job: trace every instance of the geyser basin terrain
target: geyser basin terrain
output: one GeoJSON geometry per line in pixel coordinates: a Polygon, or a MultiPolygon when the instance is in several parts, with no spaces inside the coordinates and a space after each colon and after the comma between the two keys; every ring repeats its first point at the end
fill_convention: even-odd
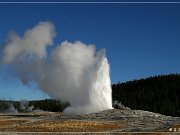
{"type": "Polygon", "coordinates": [[[20,115],[10,115],[6,114],[0,115],[0,131],[29,132],[74,132],[105,132],[109,133],[132,132],[169,132],[170,135],[174,131],[169,131],[169,128],[173,130],[178,127],[180,128],[180,118],[176,117],[172,117],[159,114],[146,111],[138,110],[123,110],[111,109],[109,110],[101,111],[101,112],[82,115],[65,115],[61,113],[44,112],[32,113],[34,112],[29,113],[25,113],[20,115]]]}
{"type": "Polygon", "coordinates": [[[49,22],[41,22],[31,29],[27,30],[21,38],[17,33],[13,32],[10,33],[3,50],[3,57],[2,61],[4,66],[13,71],[14,75],[18,76],[24,85],[26,85],[32,81],[37,83],[37,85],[40,89],[49,94],[52,98],[59,99],[63,101],[68,101],[71,106],[65,110],[65,113],[77,114],[95,112],[107,109],[111,109],[112,107],[111,85],[109,72],[110,72],[108,61],[105,55],[105,50],[101,50],[97,52],[94,45],[87,45],[79,41],[73,42],[64,41],[63,43],[55,47],[49,52],[47,52],[47,48],[53,45],[53,39],[55,36],[55,29],[53,24],[49,22]]]}

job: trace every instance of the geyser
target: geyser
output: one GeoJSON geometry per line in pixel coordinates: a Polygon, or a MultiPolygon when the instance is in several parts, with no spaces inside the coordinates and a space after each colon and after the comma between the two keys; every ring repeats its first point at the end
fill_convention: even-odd
{"type": "Polygon", "coordinates": [[[53,39],[55,36],[55,29],[52,23],[48,22],[41,22],[31,29],[27,30],[21,38],[17,33],[13,32],[10,33],[3,50],[3,64],[11,68],[7,68],[13,70],[14,75],[18,76],[24,85],[26,85],[32,81],[35,81],[40,89],[49,94],[52,98],[59,99],[63,101],[67,101],[71,104],[69,108],[65,109],[64,113],[75,114],[90,113],[112,108],[112,102],[111,87],[109,66],[108,61],[105,54],[105,50],[103,49],[97,52],[94,45],[87,45],[79,41],[73,42],[65,41],[59,45],[55,47],[52,51],[47,52],[47,47],[53,45],[53,39]]]}

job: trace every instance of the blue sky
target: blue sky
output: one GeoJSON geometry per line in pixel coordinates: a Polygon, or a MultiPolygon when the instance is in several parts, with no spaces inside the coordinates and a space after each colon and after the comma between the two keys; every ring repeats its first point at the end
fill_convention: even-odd
{"type": "MultiPolygon", "coordinates": [[[[180,16],[180,4],[0,4],[0,45],[2,51],[3,44],[8,34],[8,32],[13,30],[17,32],[21,35],[23,34],[25,30],[30,28],[37,24],[40,21],[49,21],[53,22],[56,28],[57,35],[54,44],[56,46],[65,40],[74,41],[79,40],[88,44],[95,44],[98,50],[102,48],[106,49],[107,56],[111,67],[111,77],[112,83],[122,82],[135,79],[143,78],[155,75],[174,73],[180,73],[180,16]]],[[[37,89],[32,85],[31,87],[23,86],[19,80],[10,76],[6,71],[7,70],[0,68],[0,98],[11,99],[42,99],[48,97],[46,94],[37,89]]]]}

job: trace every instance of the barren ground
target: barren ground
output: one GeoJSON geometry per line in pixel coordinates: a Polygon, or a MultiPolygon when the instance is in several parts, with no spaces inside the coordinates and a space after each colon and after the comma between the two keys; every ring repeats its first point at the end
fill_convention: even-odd
{"type": "Polygon", "coordinates": [[[39,113],[29,113],[7,114],[0,114],[0,129],[1,133],[11,132],[98,132],[115,133],[120,132],[142,132],[141,134],[149,132],[156,132],[163,134],[170,133],[168,134],[176,133],[180,133],[180,118],[167,116],[162,115],[145,111],[135,110],[118,110],[114,109],[112,110],[108,110],[97,113],[88,114],[84,115],[65,115],[62,113],[43,112],[39,113]],[[168,131],[171,127],[173,131],[168,131]],[[173,132],[175,128],[176,128],[176,132],[173,132]],[[165,131],[167,133],[161,133],[165,131]]]}

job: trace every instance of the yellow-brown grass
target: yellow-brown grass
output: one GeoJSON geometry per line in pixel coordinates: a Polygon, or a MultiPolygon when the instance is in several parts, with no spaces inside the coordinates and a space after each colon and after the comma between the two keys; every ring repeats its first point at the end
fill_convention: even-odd
{"type": "Polygon", "coordinates": [[[122,125],[115,123],[102,122],[98,122],[78,121],[62,121],[64,122],[56,121],[52,122],[46,121],[41,121],[37,122],[31,123],[31,125],[26,125],[16,126],[13,130],[13,131],[30,132],[89,132],[104,131],[108,131],[118,129],[123,127],[122,125]]]}
{"type": "Polygon", "coordinates": [[[13,125],[20,124],[27,122],[28,122],[28,120],[22,119],[0,119],[0,129],[9,128],[7,127],[12,127],[13,125]]]}

